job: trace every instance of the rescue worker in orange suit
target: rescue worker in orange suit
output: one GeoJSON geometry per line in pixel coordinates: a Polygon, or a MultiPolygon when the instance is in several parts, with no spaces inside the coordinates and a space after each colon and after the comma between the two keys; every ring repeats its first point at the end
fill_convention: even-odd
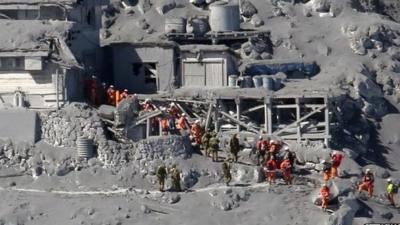
{"type": "Polygon", "coordinates": [[[185,112],[184,114],[183,112],[181,116],[178,120],[177,124],[177,128],[182,135],[184,135],[186,131],[188,128],[188,122],[186,116],[185,112]]]}
{"type": "Polygon", "coordinates": [[[280,145],[275,141],[274,140],[270,140],[269,145],[269,155],[272,156],[276,157],[276,156],[280,149],[280,145]]]}
{"type": "Polygon", "coordinates": [[[99,100],[100,88],[101,90],[100,84],[97,79],[96,76],[92,76],[90,80],[88,81],[89,95],[89,99],[90,103],[94,105],[98,105],[99,104],[99,100]]]}
{"type": "Polygon", "coordinates": [[[143,111],[148,112],[150,112],[155,110],[155,106],[152,104],[150,99],[147,99],[143,102],[142,107],[143,111]]]}
{"type": "Polygon", "coordinates": [[[274,156],[270,156],[272,157],[266,162],[266,173],[267,181],[268,181],[270,185],[274,183],[275,183],[276,178],[276,174],[277,164],[274,156]]]}
{"type": "Polygon", "coordinates": [[[163,135],[165,135],[165,136],[169,134],[169,119],[165,118],[164,119],[160,119],[160,123],[163,135]]]}
{"type": "Polygon", "coordinates": [[[282,172],[283,178],[285,182],[287,185],[292,184],[291,173],[291,164],[289,158],[285,158],[281,164],[280,163],[280,168],[282,172]]]}
{"type": "Polygon", "coordinates": [[[107,100],[108,104],[115,106],[116,104],[116,90],[115,90],[113,85],[110,85],[108,89],[107,90],[107,100]]]}
{"type": "Polygon", "coordinates": [[[175,103],[171,103],[169,108],[168,111],[169,115],[175,118],[176,119],[180,117],[180,110],[176,107],[175,103]]]}
{"type": "Polygon", "coordinates": [[[326,183],[330,178],[331,170],[331,164],[328,162],[324,160],[322,160],[322,163],[321,161],[323,168],[322,167],[323,175],[323,179],[326,183]]]}
{"type": "Polygon", "coordinates": [[[331,172],[331,178],[334,178],[338,176],[338,167],[340,166],[343,156],[343,155],[337,152],[334,152],[331,156],[332,163],[331,172]]]}
{"type": "Polygon", "coordinates": [[[203,132],[202,128],[200,124],[200,120],[196,120],[194,124],[192,125],[191,130],[191,135],[196,146],[200,146],[201,144],[201,140],[203,133],[203,132]]]}
{"type": "Polygon", "coordinates": [[[128,90],[126,89],[124,89],[122,93],[120,93],[119,100],[118,104],[119,103],[123,100],[127,98],[128,98],[129,94],[128,90]]]}
{"type": "Polygon", "coordinates": [[[324,183],[321,188],[320,191],[320,193],[322,204],[321,206],[323,211],[325,212],[328,206],[329,199],[330,195],[330,191],[326,183],[324,183]]]}
{"type": "Polygon", "coordinates": [[[285,152],[284,155],[284,159],[288,159],[290,163],[291,169],[292,174],[294,171],[294,166],[296,159],[296,153],[291,151],[290,150],[289,146],[286,146],[283,148],[285,152]]]}
{"type": "Polygon", "coordinates": [[[371,198],[373,196],[374,182],[374,176],[371,171],[370,169],[367,169],[362,181],[358,188],[358,192],[364,191],[363,190],[368,192],[368,196],[371,198]]]}
{"type": "Polygon", "coordinates": [[[265,162],[265,158],[266,152],[268,148],[268,141],[263,139],[262,135],[261,137],[260,135],[259,139],[256,144],[257,156],[257,164],[258,166],[263,163],[265,162]]]}

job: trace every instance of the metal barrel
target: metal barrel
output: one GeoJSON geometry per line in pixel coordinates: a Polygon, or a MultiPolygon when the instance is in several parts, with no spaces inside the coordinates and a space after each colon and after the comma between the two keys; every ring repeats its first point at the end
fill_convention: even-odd
{"type": "Polygon", "coordinates": [[[77,154],[78,158],[84,158],[88,159],[92,157],[93,157],[93,141],[90,139],[83,137],[78,137],[77,142],[77,154]]]}
{"type": "Polygon", "coordinates": [[[253,80],[251,76],[244,76],[243,79],[242,87],[245,88],[251,88],[253,85],[253,80]]]}
{"type": "Polygon", "coordinates": [[[238,85],[236,85],[238,77],[237,75],[229,75],[228,80],[228,86],[231,87],[235,87],[238,85]]]}
{"type": "Polygon", "coordinates": [[[263,75],[262,78],[263,88],[265,88],[265,89],[273,91],[274,89],[274,81],[271,77],[267,75],[263,75]]]}
{"type": "Polygon", "coordinates": [[[210,17],[209,21],[210,25],[212,31],[218,32],[227,31],[236,31],[240,30],[240,14],[239,5],[237,4],[225,4],[215,3],[211,5],[210,6],[210,17]]]}
{"type": "Polygon", "coordinates": [[[282,79],[280,78],[274,78],[274,85],[273,86],[275,91],[279,90],[281,88],[282,84],[282,79]]]}
{"type": "Polygon", "coordinates": [[[263,82],[261,77],[259,76],[253,76],[253,83],[255,88],[259,88],[262,87],[263,82]]]}

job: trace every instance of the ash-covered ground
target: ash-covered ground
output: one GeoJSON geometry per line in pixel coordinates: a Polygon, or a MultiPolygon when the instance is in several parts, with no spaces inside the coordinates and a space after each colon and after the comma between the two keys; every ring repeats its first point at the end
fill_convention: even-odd
{"type": "MultiPolygon", "coordinates": [[[[249,11],[249,20],[242,22],[241,27],[267,29],[271,31],[271,44],[265,52],[258,52],[248,44],[235,50],[250,61],[257,59],[291,59],[314,60],[319,64],[321,72],[309,79],[285,83],[286,88],[338,90],[347,93],[335,110],[340,125],[332,134],[332,148],[340,151],[346,156],[339,170],[340,177],[328,182],[332,194],[329,206],[333,213],[324,212],[314,203],[322,183],[321,162],[329,157],[330,149],[323,149],[322,144],[308,143],[288,143],[292,150],[296,152],[298,162],[293,185],[286,185],[279,179],[276,185],[267,185],[263,174],[255,163],[251,150],[247,148],[240,152],[239,163],[233,163],[232,170],[233,180],[229,188],[224,184],[221,165],[191,148],[189,140],[181,136],[156,137],[138,142],[121,143],[112,139],[96,111],[86,104],[72,103],[57,111],[39,113],[40,130],[36,134],[42,138],[35,144],[7,139],[7,130],[27,129],[22,122],[11,128],[2,127],[0,146],[0,225],[92,224],[279,224],[357,225],[369,222],[388,223],[400,222],[400,209],[390,206],[386,198],[386,179],[390,177],[398,183],[400,175],[400,116],[398,112],[400,96],[400,13],[400,3],[395,0],[325,0],[295,1],[275,0],[249,1],[245,5],[254,5],[254,9],[249,11]],[[175,163],[182,172],[181,183],[186,192],[159,192],[155,171],[162,162],[168,165],[175,163]],[[374,198],[368,198],[355,192],[356,186],[366,168],[371,168],[375,176],[374,198]],[[77,160],[76,143],[79,136],[85,136],[94,140],[97,156],[89,160],[77,160]]],[[[118,0],[108,7],[106,27],[102,33],[102,41],[142,41],[163,42],[162,34],[164,17],[157,9],[168,15],[182,16],[207,14],[207,11],[182,0],[154,1],[139,1],[126,11],[118,0]]],[[[201,5],[208,1],[196,1],[201,5]]],[[[221,161],[227,154],[222,152],[221,161]]],[[[397,205],[400,200],[396,195],[397,205]]]]}

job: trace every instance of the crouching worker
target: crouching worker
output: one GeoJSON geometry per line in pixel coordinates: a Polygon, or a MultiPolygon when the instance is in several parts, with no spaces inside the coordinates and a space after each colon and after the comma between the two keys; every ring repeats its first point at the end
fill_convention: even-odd
{"type": "Polygon", "coordinates": [[[322,202],[321,207],[324,212],[325,212],[328,206],[329,199],[330,193],[330,191],[326,183],[324,183],[321,188],[320,191],[321,200],[322,202]]]}
{"type": "Polygon", "coordinates": [[[374,176],[371,171],[370,169],[366,169],[366,173],[363,178],[362,183],[360,184],[358,188],[358,192],[362,192],[363,190],[368,192],[368,196],[371,198],[373,196],[374,182],[374,176]]]}

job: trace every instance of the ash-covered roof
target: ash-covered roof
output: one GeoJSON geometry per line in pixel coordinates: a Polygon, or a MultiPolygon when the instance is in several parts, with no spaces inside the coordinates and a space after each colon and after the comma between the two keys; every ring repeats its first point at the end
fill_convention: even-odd
{"type": "Polygon", "coordinates": [[[67,35],[68,31],[72,26],[72,23],[63,21],[40,21],[36,20],[28,21],[0,20],[0,27],[3,29],[0,29],[0,52],[21,51],[44,51],[49,49],[49,45],[48,40],[56,37],[57,38],[65,39],[67,35]]]}
{"type": "Polygon", "coordinates": [[[77,3],[77,0],[0,0],[0,4],[52,4],[50,3],[57,4],[73,4],[77,3]]]}

